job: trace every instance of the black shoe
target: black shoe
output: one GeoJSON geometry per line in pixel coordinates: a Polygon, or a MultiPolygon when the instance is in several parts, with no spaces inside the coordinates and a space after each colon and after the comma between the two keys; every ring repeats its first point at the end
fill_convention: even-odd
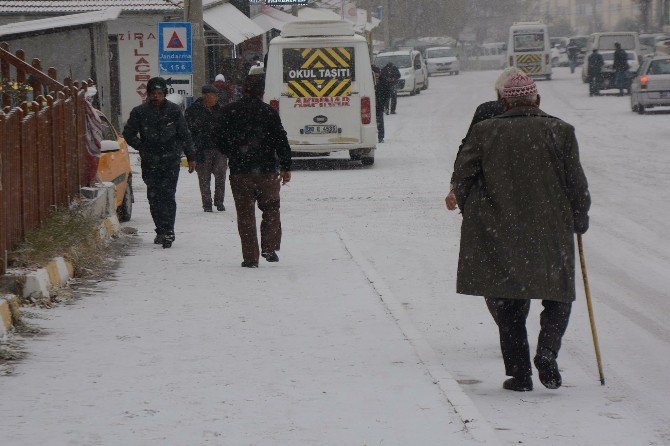
{"type": "Polygon", "coordinates": [[[268,252],[263,252],[261,255],[269,262],[278,262],[279,260],[279,258],[276,252],[274,251],[270,251],[268,252]]]}
{"type": "Polygon", "coordinates": [[[203,207],[204,212],[213,212],[213,211],[212,207],[203,207]]]}
{"type": "Polygon", "coordinates": [[[525,376],[523,377],[514,377],[510,378],[503,382],[503,388],[507,390],[517,391],[521,392],[526,391],[533,391],[533,384],[531,376],[525,376]]]}
{"type": "Polygon", "coordinates": [[[562,379],[555,356],[550,350],[543,349],[537,353],[534,359],[534,363],[538,371],[539,378],[541,382],[546,388],[553,389],[558,389],[562,384],[562,379]]]}
{"type": "Polygon", "coordinates": [[[160,245],[162,244],[165,237],[163,234],[157,234],[154,240],[154,244],[160,245]]]}
{"type": "Polygon", "coordinates": [[[380,139],[379,138],[378,143],[384,143],[384,139],[380,139]]]}
{"type": "Polygon", "coordinates": [[[397,113],[395,111],[391,111],[391,114],[394,115],[397,113]]]}
{"type": "Polygon", "coordinates": [[[217,211],[225,211],[225,206],[222,204],[216,206],[217,211]]]}
{"type": "Polygon", "coordinates": [[[241,263],[241,267],[250,268],[258,268],[258,263],[256,262],[250,262],[244,261],[241,263]]]}
{"type": "Polygon", "coordinates": [[[170,248],[171,248],[172,245],[175,239],[175,235],[173,232],[169,232],[163,235],[162,247],[165,249],[170,248]]]}

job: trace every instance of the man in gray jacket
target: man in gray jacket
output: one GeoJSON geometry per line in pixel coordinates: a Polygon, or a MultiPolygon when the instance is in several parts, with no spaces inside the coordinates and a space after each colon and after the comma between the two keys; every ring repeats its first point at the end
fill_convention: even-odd
{"type": "Polygon", "coordinates": [[[574,233],[584,233],[588,229],[589,191],[579,159],[578,147],[573,127],[539,110],[540,98],[534,81],[523,73],[509,78],[503,91],[505,113],[477,124],[456,159],[453,178],[456,197],[463,216],[457,283],[457,293],[484,296],[499,328],[501,347],[507,375],[513,377],[502,383],[505,390],[528,391],[533,389],[531,362],[525,323],[532,298],[542,300],[541,329],[534,361],[543,386],[553,389],[560,387],[562,381],[556,360],[569,319],[571,305],[575,298],[575,270],[574,233]]]}

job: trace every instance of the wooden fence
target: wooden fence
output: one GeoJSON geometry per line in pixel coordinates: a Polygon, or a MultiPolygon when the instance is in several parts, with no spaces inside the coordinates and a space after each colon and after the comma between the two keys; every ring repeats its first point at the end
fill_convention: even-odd
{"type": "Polygon", "coordinates": [[[49,67],[48,74],[42,72],[39,60],[34,59],[31,64],[27,64],[22,50],[11,53],[7,44],[3,42],[0,46],[0,67],[3,107],[0,113],[0,274],[5,273],[8,252],[15,248],[25,237],[28,232],[35,229],[58,207],[66,206],[79,195],[79,189],[87,183],[86,131],[84,94],[89,82],[76,83],[66,79],[62,84],[56,80],[57,74],[55,69],[49,67]],[[16,106],[17,96],[21,103],[16,106]]]}

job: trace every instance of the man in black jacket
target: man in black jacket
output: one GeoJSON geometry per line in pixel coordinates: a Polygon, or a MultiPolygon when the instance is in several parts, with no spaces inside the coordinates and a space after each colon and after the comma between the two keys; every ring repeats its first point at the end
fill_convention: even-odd
{"type": "Polygon", "coordinates": [[[385,107],[384,110],[388,116],[388,113],[396,114],[397,100],[397,85],[401,75],[399,69],[392,63],[390,62],[382,68],[380,77],[383,88],[387,89],[388,100],[384,103],[385,107]]]}
{"type": "Polygon", "coordinates": [[[603,56],[599,53],[597,48],[593,48],[592,53],[587,59],[589,90],[589,96],[599,96],[601,87],[602,75],[602,68],[604,64],[603,56]]]}
{"type": "Polygon", "coordinates": [[[192,137],[196,152],[196,160],[197,164],[196,171],[198,175],[203,208],[204,212],[212,212],[212,204],[219,211],[224,211],[225,182],[227,167],[227,158],[216,148],[220,131],[225,130],[219,128],[221,113],[223,108],[219,100],[219,91],[212,85],[203,85],[202,90],[202,97],[198,99],[186,110],[185,115],[192,137]],[[214,199],[212,203],[211,184],[211,178],[213,174],[215,181],[214,199]]]}
{"type": "Polygon", "coordinates": [[[242,267],[258,268],[259,252],[255,214],[256,201],[262,213],[261,232],[261,254],[269,262],[278,262],[279,258],[276,252],[280,249],[281,239],[280,200],[280,182],[285,186],[291,179],[291,149],[278,113],[263,101],[265,78],[261,74],[247,76],[244,83],[244,98],[223,108],[219,127],[226,130],[220,133],[220,149],[228,156],[230,171],[230,183],[235,203],[243,257],[242,267]]]}
{"type": "Polygon", "coordinates": [[[624,96],[624,89],[630,91],[630,86],[628,76],[629,65],[627,52],[623,50],[620,43],[616,41],[613,59],[613,68],[615,72],[615,85],[619,90],[619,96],[624,96]]]}
{"type": "Polygon", "coordinates": [[[142,177],[147,186],[147,196],[152,217],[156,227],[155,244],[160,244],[165,248],[170,248],[175,239],[174,226],[176,215],[176,204],[175,197],[182,151],[186,154],[189,164],[189,173],[193,172],[196,166],[190,133],[179,106],[166,100],[167,84],[163,78],[156,77],[149,80],[147,86],[147,93],[149,100],[133,109],[123,131],[123,136],[128,144],[140,152],[142,172],[142,177]]]}

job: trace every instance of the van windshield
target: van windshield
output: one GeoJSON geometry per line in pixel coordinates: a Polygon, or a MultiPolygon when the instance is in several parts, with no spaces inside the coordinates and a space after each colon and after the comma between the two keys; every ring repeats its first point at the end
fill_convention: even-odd
{"type": "Polygon", "coordinates": [[[635,42],[635,37],[632,35],[603,35],[599,37],[598,46],[598,50],[614,50],[615,48],[614,44],[617,42],[621,44],[622,49],[632,50],[636,49],[635,42]]]}
{"type": "Polygon", "coordinates": [[[426,58],[430,59],[431,58],[452,57],[456,57],[456,52],[454,49],[450,48],[443,48],[441,49],[430,49],[426,50],[426,58]]]}
{"type": "Polygon", "coordinates": [[[539,51],[543,51],[545,46],[543,33],[534,33],[530,34],[514,34],[514,51],[516,52],[539,51]]]}
{"type": "Polygon", "coordinates": [[[412,66],[411,60],[409,55],[390,55],[386,56],[384,55],[380,55],[374,59],[374,65],[380,68],[382,68],[390,62],[399,68],[408,68],[412,66]]]}

